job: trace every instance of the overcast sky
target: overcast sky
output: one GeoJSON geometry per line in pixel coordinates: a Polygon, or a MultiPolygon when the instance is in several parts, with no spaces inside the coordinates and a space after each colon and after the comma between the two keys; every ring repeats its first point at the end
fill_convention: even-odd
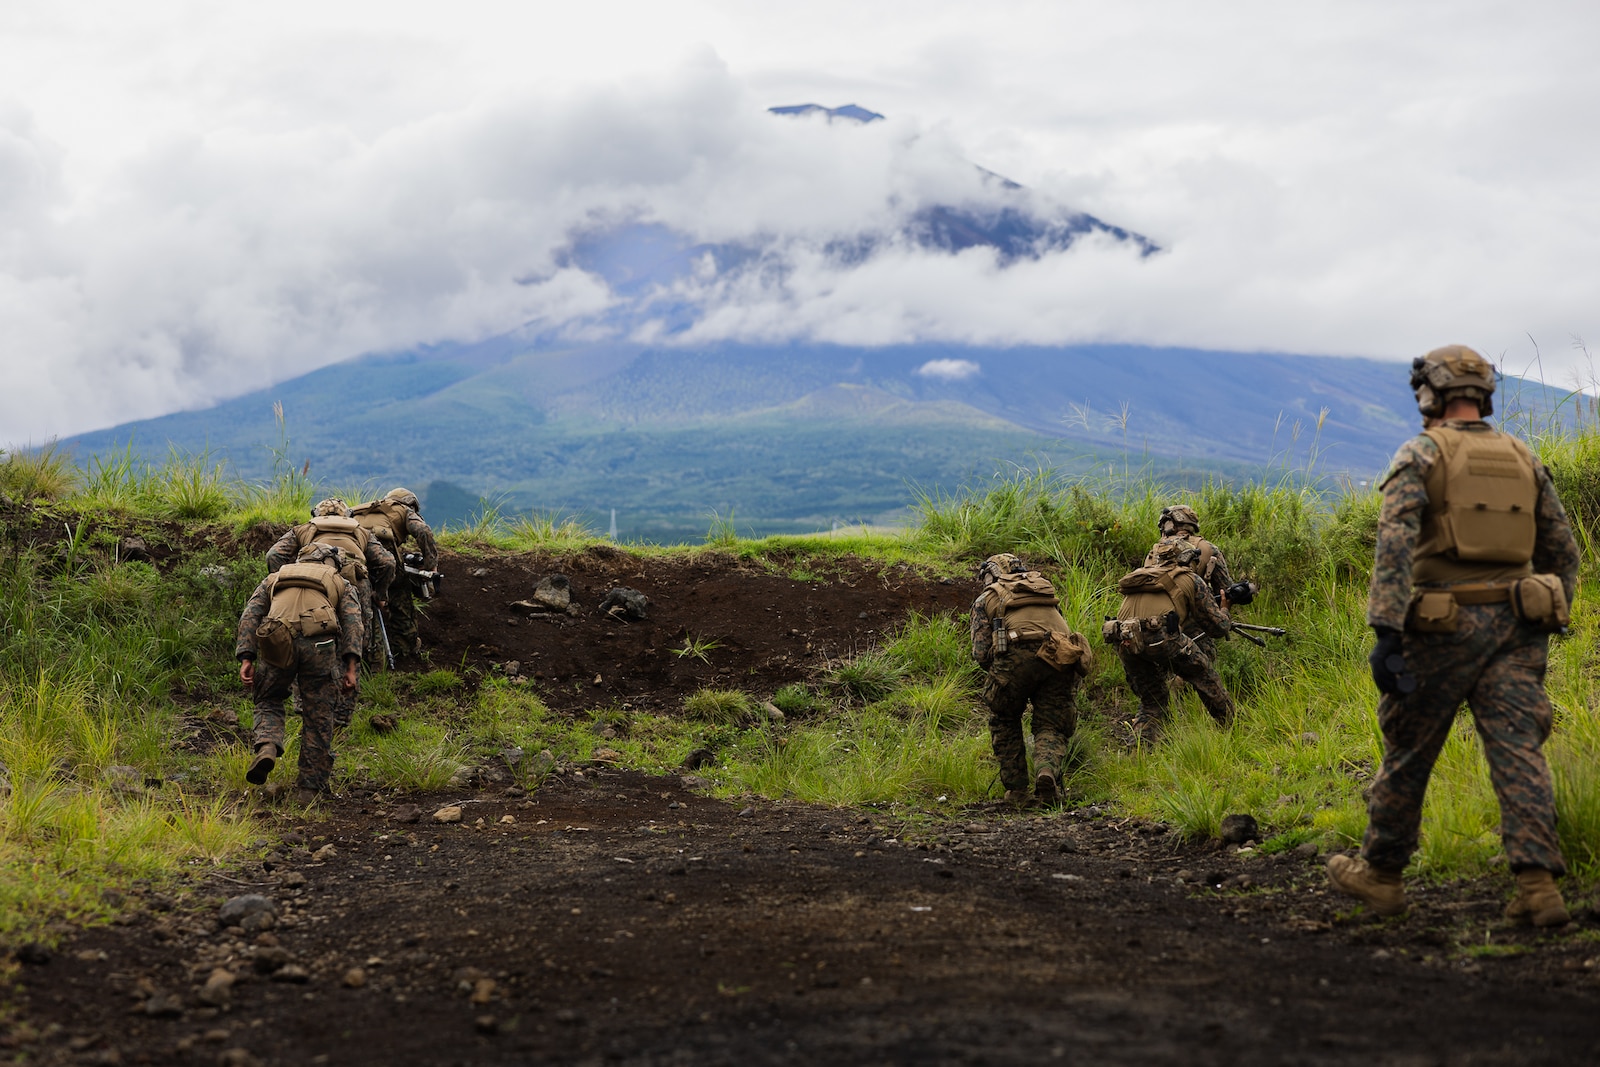
{"type": "Polygon", "coordinates": [[[1405,358],[1448,341],[1472,344],[1520,372],[1541,348],[1546,380],[1567,385],[1584,364],[1573,338],[1600,341],[1600,113],[1600,6],[1592,3],[1042,3],[471,2],[5,2],[0,15],[0,444],[36,441],[208,402],[362,353],[588,320],[616,299],[598,278],[561,265],[556,254],[574,228],[601,218],[656,219],[704,241],[761,233],[789,247],[794,270],[777,282],[708,288],[698,338],[802,336],[860,344],[932,339],[981,343],[1105,341],[1405,358]],[[1144,260],[1106,241],[1003,269],[983,251],[952,257],[895,248],[847,270],[815,253],[828,238],[871,225],[894,205],[962,195],[973,174],[967,160],[1026,184],[1041,203],[1075,207],[1151,237],[1167,251],[1144,260]],[[769,118],[770,104],[861,104],[890,116],[866,128],[769,118]]]}

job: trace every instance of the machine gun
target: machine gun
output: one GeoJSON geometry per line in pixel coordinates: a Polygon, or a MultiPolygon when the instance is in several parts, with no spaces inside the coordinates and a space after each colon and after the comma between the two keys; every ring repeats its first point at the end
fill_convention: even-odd
{"type": "MultiPolygon", "coordinates": [[[[1224,589],[1224,597],[1229,605],[1246,605],[1252,603],[1260,589],[1259,585],[1252,581],[1238,581],[1224,589]]],[[[1233,622],[1233,629],[1239,632],[1239,636],[1262,648],[1266,648],[1266,643],[1252,633],[1263,633],[1280,637],[1288,637],[1288,632],[1285,628],[1259,625],[1240,622],[1233,622]]]]}
{"type": "Polygon", "coordinates": [[[430,600],[435,596],[437,589],[442,583],[444,576],[443,571],[422,569],[422,557],[420,553],[411,552],[404,555],[403,560],[404,573],[412,578],[417,585],[419,595],[425,600],[430,600]]]}

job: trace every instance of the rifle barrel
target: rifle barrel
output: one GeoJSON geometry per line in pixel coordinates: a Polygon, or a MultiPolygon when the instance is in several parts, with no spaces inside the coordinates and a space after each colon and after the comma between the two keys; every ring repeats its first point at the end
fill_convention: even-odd
{"type": "Polygon", "coordinates": [[[1288,632],[1285,628],[1260,625],[1241,622],[1234,622],[1232,626],[1236,629],[1259,632],[1270,634],[1274,636],[1287,636],[1288,632]]]}

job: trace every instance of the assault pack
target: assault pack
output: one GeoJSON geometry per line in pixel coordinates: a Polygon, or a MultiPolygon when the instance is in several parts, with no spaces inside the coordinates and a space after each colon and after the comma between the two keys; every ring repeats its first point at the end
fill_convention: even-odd
{"type": "Polygon", "coordinates": [[[1060,611],[1057,596],[1052,583],[1037,571],[996,576],[985,589],[979,601],[994,633],[993,651],[1004,654],[1014,642],[1038,642],[1037,657],[1058,671],[1074,670],[1086,674],[1092,661],[1087,641],[1068,626],[1060,611]]]}
{"type": "Polygon", "coordinates": [[[1117,584],[1123,600],[1116,618],[1106,620],[1102,629],[1102,639],[1109,644],[1124,646],[1136,653],[1179,633],[1192,614],[1195,594],[1194,584],[1201,579],[1186,566],[1179,564],[1141,567],[1123,576],[1117,584]]]}
{"type": "Polygon", "coordinates": [[[337,607],[345,589],[345,582],[329,565],[293,563],[285,565],[266,579],[271,602],[267,617],[256,631],[259,653],[267,663],[285,669],[294,663],[294,637],[315,638],[337,633],[339,628],[337,607]]]}
{"type": "Polygon", "coordinates": [[[404,543],[409,533],[407,524],[408,510],[404,505],[385,499],[379,499],[351,509],[351,518],[378,538],[399,559],[398,546],[404,543]]]}
{"type": "Polygon", "coordinates": [[[301,550],[314,543],[330,545],[340,549],[344,558],[344,564],[340,572],[347,581],[356,582],[366,580],[368,575],[364,558],[372,535],[357,519],[333,516],[313,517],[309,522],[295,528],[298,545],[301,550]]]}

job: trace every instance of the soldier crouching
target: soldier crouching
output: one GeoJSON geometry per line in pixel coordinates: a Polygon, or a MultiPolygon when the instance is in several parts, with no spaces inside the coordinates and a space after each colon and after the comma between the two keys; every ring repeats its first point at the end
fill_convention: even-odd
{"type": "Polygon", "coordinates": [[[1089,670],[1090,656],[1086,639],[1072,631],[1061,614],[1053,587],[1037,572],[1029,571],[1013,554],[1000,554],[987,559],[978,572],[985,586],[971,610],[971,631],[974,659],[988,672],[982,696],[990,712],[989,724],[992,743],[1007,801],[1018,805],[1028,800],[1028,758],[1020,720],[1031,701],[1035,767],[1034,794],[1040,804],[1056,802],[1075,723],[1075,696],[1080,679],[1089,670]]]}
{"type": "Polygon", "coordinates": [[[334,716],[340,690],[354,690],[364,637],[360,603],[353,588],[338,573],[343,563],[339,549],[316,543],[305,550],[296,563],[284,566],[261,582],[253,592],[239,621],[236,649],[242,683],[251,687],[255,708],[254,757],[246,777],[251,784],[262,785],[285,750],[285,701],[293,684],[298,688],[297,708],[302,720],[296,799],[306,804],[328,790],[332,772],[334,716]]]}
{"type": "Polygon", "coordinates": [[[1566,872],[1557,832],[1552,780],[1541,748],[1552,727],[1552,709],[1544,686],[1549,633],[1564,630],[1578,578],[1580,551],[1547,470],[1523,443],[1482,421],[1492,410],[1495,370],[1481,355],[1463,346],[1447,346],[1415,359],[1410,382],[1426,421],[1424,433],[1401,445],[1385,478],[1367,614],[1377,640],[1369,658],[1375,684],[1382,694],[1377,711],[1385,752],[1369,796],[1369,824],[1358,857],[1332,855],[1327,864],[1332,885],[1383,915],[1398,915],[1408,908],[1401,875],[1418,845],[1423,801],[1430,775],[1463,702],[1471,709],[1500,806],[1502,842],[1519,887],[1506,912],[1508,918],[1542,927],[1563,925],[1570,919],[1555,879],[1566,872]]]}

